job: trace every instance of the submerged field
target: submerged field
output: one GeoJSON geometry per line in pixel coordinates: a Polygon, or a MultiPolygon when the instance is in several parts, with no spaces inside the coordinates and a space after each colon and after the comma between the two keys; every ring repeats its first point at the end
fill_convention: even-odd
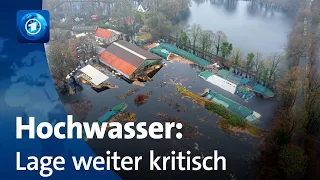
{"type": "MultiPolygon", "coordinates": [[[[223,90],[203,80],[196,75],[202,71],[194,65],[183,63],[173,63],[165,62],[169,65],[164,67],[153,77],[153,81],[145,83],[145,87],[135,86],[111,76],[110,81],[113,85],[118,85],[119,89],[111,89],[98,93],[93,90],[87,85],[83,85],[83,90],[72,96],[67,96],[61,97],[69,113],[73,113],[70,105],[75,100],[88,100],[93,105],[88,111],[87,116],[83,121],[93,122],[114,106],[124,102],[128,104],[126,111],[132,114],[135,114],[134,119],[137,123],[143,121],[147,122],[179,121],[183,123],[185,128],[184,137],[182,140],[161,140],[159,141],[147,139],[142,141],[136,140],[125,141],[127,140],[116,141],[107,139],[101,140],[89,140],[87,144],[99,155],[104,155],[106,150],[117,151],[121,155],[148,155],[150,149],[155,150],[158,155],[167,155],[171,150],[182,151],[192,150],[192,154],[203,155],[205,156],[211,154],[213,150],[218,150],[219,154],[227,158],[227,172],[209,172],[205,173],[193,172],[184,173],[174,172],[165,172],[163,173],[147,171],[148,167],[148,160],[142,161],[140,167],[146,177],[153,177],[153,179],[167,179],[171,177],[184,178],[196,175],[200,179],[207,179],[208,176],[220,179],[235,175],[236,178],[243,179],[252,179],[255,171],[255,168],[251,161],[257,152],[257,146],[260,140],[259,138],[248,135],[244,132],[236,133],[232,135],[223,131],[218,127],[218,123],[221,117],[210,112],[197,103],[188,98],[183,98],[176,89],[177,86],[183,87],[195,94],[202,93],[205,88],[209,88],[257,112],[262,115],[259,121],[253,124],[258,127],[264,128],[268,127],[276,109],[276,99],[262,99],[255,97],[247,103],[239,97],[223,90]],[[148,96],[147,100],[141,99],[142,103],[137,103],[137,99],[143,98],[142,94],[148,96]]],[[[124,179],[137,179],[142,171],[138,172],[119,172],[124,179]]]]}

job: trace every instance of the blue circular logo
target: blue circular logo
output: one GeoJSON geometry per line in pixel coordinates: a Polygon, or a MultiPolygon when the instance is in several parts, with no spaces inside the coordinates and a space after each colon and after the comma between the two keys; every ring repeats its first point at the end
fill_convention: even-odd
{"type": "Polygon", "coordinates": [[[33,41],[41,39],[46,33],[48,26],[46,21],[44,17],[41,15],[37,13],[28,13],[21,18],[19,25],[19,29],[23,37],[29,40],[33,41]]]}

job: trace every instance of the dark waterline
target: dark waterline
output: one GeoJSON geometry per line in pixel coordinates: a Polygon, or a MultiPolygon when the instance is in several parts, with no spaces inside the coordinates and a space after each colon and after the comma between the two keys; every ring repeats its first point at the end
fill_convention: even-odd
{"type": "Polygon", "coordinates": [[[265,57],[276,52],[282,52],[287,42],[287,36],[291,29],[293,21],[293,15],[266,8],[252,3],[248,1],[218,0],[211,0],[209,1],[199,1],[202,3],[197,3],[197,1],[192,1],[192,5],[190,9],[190,15],[187,21],[188,25],[199,24],[205,29],[215,32],[221,30],[228,36],[228,41],[233,43],[234,47],[241,49],[244,55],[250,52],[261,52],[265,57]]]}

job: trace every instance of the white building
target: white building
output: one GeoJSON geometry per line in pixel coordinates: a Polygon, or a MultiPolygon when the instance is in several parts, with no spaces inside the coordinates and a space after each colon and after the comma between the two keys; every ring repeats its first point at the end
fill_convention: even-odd
{"type": "Polygon", "coordinates": [[[97,86],[103,83],[110,78],[95,68],[90,65],[88,65],[83,68],[79,70],[88,77],[84,78],[89,81],[93,84],[97,86]]]}
{"type": "Polygon", "coordinates": [[[96,41],[102,42],[108,44],[109,44],[118,40],[121,38],[122,38],[122,33],[119,32],[111,29],[108,29],[98,28],[96,31],[95,37],[96,41]]]}
{"type": "Polygon", "coordinates": [[[148,8],[147,7],[142,5],[143,4],[140,4],[137,9],[137,11],[142,12],[140,13],[144,13],[148,11],[148,8]]]}

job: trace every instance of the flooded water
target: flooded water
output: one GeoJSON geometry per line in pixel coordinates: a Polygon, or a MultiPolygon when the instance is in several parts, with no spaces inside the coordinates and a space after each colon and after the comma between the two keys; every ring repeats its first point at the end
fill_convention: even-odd
{"type": "MultiPolygon", "coordinates": [[[[152,82],[146,83],[145,87],[134,86],[116,78],[110,77],[110,82],[119,86],[119,89],[111,89],[97,93],[85,84],[84,89],[73,96],[65,96],[61,97],[69,113],[73,114],[70,105],[73,100],[91,100],[94,106],[84,121],[94,122],[108,110],[118,104],[124,102],[128,104],[126,111],[135,113],[137,122],[153,122],[163,120],[154,114],[158,112],[177,117],[188,122],[192,125],[197,127],[202,134],[200,138],[178,140],[174,139],[157,141],[149,139],[143,140],[111,140],[107,139],[99,140],[89,140],[88,144],[98,155],[105,156],[106,150],[116,151],[122,156],[128,155],[132,156],[143,155],[145,159],[141,162],[140,171],[130,172],[118,172],[123,179],[144,179],[162,180],[167,179],[230,179],[230,174],[234,174],[236,179],[253,179],[255,171],[255,166],[250,160],[257,152],[257,146],[260,139],[244,135],[230,135],[219,130],[216,123],[220,118],[204,109],[188,99],[182,99],[175,89],[176,84],[181,85],[195,93],[202,93],[205,88],[209,88],[263,115],[255,125],[264,128],[268,128],[276,110],[277,99],[262,99],[255,97],[248,102],[201,79],[197,75],[201,70],[188,64],[169,63],[155,75],[152,82]],[[218,150],[220,155],[225,156],[227,160],[227,171],[197,172],[182,172],[172,171],[155,172],[149,171],[148,161],[147,157],[150,149],[156,150],[157,155],[168,155],[172,150],[181,151],[191,150],[192,154],[203,155],[211,155],[214,150],[218,150]],[[135,95],[153,92],[147,103],[140,106],[134,104],[135,95]],[[140,91],[125,99],[117,99],[117,96],[124,96],[130,90],[138,87],[140,91]],[[160,87],[161,82],[166,82],[166,87],[160,87]],[[199,148],[195,148],[198,144],[199,148]]],[[[228,40],[234,44],[235,48],[241,48],[243,53],[254,52],[261,52],[265,55],[280,51],[287,41],[286,36],[291,29],[292,18],[282,13],[258,7],[251,7],[250,2],[240,1],[231,1],[211,0],[200,3],[192,2],[191,14],[187,22],[191,25],[197,23],[205,29],[216,31],[221,30],[227,34],[228,40]]]]}
{"type": "Polygon", "coordinates": [[[116,151],[121,155],[144,155],[147,159],[150,148],[154,150],[160,155],[165,155],[174,150],[186,151],[191,150],[193,154],[202,155],[210,155],[214,150],[218,150],[220,155],[226,156],[227,162],[227,171],[205,173],[195,172],[154,172],[148,171],[148,160],[141,161],[140,169],[143,171],[135,172],[119,172],[124,179],[138,179],[142,174],[150,179],[177,179],[175,178],[193,179],[196,177],[199,179],[206,179],[209,177],[220,179],[230,178],[230,174],[234,174],[239,179],[252,179],[255,171],[254,165],[247,161],[257,152],[258,138],[254,138],[244,135],[238,136],[230,135],[220,131],[216,124],[220,118],[194,103],[188,99],[182,99],[175,89],[177,83],[195,93],[202,93],[205,88],[209,88],[254,110],[262,115],[260,121],[256,124],[261,127],[268,127],[273,115],[274,115],[276,102],[274,99],[264,100],[256,97],[247,103],[242,99],[237,96],[227,92],[201,79],[197,75],[201,70],[188,64],[168,63],[168,66],[163,67],[155,76],[153,81],[142,87],[131,85],[124,81],[111,77],[110,82],[119,86],[119,89],[111,89],[98,93],[94,91],[88,86],[84,84],[84,90],[73,96],[66,96],[62,98],[69,112],[72,113],[70,106],[71,102],[76,99],[91,100],[94,106],[84,121],[94,122],[106,112],[100,110],[107,106],[109,109],[118,104],[124,102],[128,104],[127,111],[135,113],[137,122],[147,122],[149,123],[162,120],[154,114],[158,112],[178,117],[179,119],[187,121],[198,129],[203,135],[199,138],[184,140],[133,140],[89,140],[88,144],[98,155],[105,156],[106,150],[116,151]],[[150,91],[154,92],[146,104],[140,106],[134,105],[134,99],[136,95],[146,93],[150,91]],[[140,88],[140,91],[125,99],[118,99],[115,97],[125,95],[127,91],[135,88],[140,88]],[[169,103],[173,104],[178,103],[180,112],[169,103]],[[163,87],[158,86],[164,81],[167,82],[167,86],[163,87]],[[194,149],[197,143],[199,146],[199,150],[194,149]]]}
{"type": "Polygon", "coordinates": [[[291,29],[293,21],[292,15],[290,15],[271,9],[267,9],[263,6],[246,1],[224,0],[197,0],[192,2],[191,13],[187,23],[191,25],[195,24],[199,24],[206,30],[211,30],[214,32],[221,30],[227,35],[228,41],[232,43],[235,48],[240,48],[244,55],[250,52],[259,52],[266,56],[276,52],[282,52],[287,42],[287,36],[291,29]]]}

